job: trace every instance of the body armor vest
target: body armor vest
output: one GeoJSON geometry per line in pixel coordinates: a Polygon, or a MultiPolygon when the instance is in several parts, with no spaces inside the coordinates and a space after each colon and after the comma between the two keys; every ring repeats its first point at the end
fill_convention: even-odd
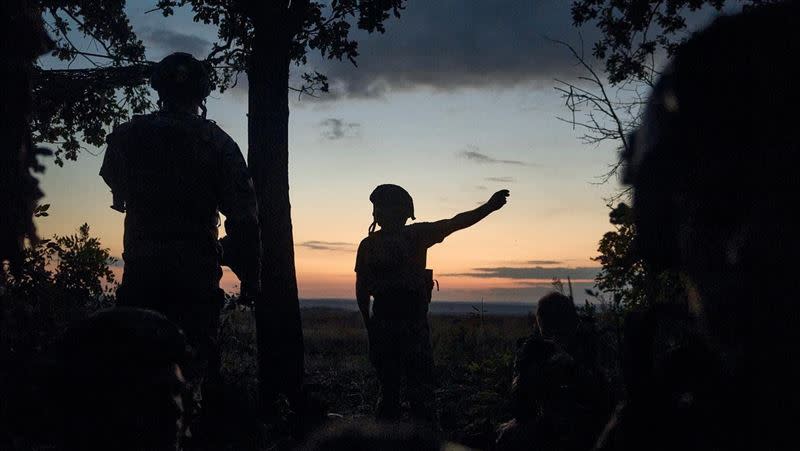
{"type": "Polygon", "coordinates": [[[195,248],[202,255],[216,254],[219,197],[218,192],[221,151],[214,141],[213,123],[195,116],[157,113],[135,118],[120,139],[124,144],[127,197],[127,212],[125,222],[125,254],[141,254],[153,256],[161,253],[159,247],[195,248]]]}

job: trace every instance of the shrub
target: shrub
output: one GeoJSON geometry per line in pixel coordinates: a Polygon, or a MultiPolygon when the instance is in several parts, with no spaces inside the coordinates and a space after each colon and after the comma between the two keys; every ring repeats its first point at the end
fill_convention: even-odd
{"type": "Polygon", "coordinates": [[[109,249],[103,247],[99,239],[90,235],[90,227],[84,223],[73,235],[59,236],[29,244],[24,251],[22,263],[14,268],[4,267],[2,273],[4,289],[2,296],[2,310],[0,320],[0,352],[20,356],[39,350],[71,322],[82,318],[99,309],[113,305],[116,285],[115,276],[110,267],[116,261],[111,257],[109,249]]]}

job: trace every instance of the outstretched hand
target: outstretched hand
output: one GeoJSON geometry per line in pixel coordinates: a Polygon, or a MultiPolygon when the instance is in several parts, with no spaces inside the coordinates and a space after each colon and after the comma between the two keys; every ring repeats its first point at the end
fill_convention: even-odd
{"type": "Polygon", "coordinates": [[[498,210],[504,206],[507,202],[507,198],[510,194],[509,190],[506,189],[495,192],[489,200],[486,205],[487,205],[494,211],[498,210]]]}

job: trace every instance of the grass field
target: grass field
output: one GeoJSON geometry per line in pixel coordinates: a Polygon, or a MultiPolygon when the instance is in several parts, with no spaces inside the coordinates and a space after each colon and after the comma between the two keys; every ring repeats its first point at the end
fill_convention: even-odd
{"type": "MultiPolygon", "coordinates": [[[[510,386],[514,352],[517,340],[530,334],[532,330],[531,319],[523,316],[486,316],[482,318],[469,315],[432,315],[431,323],[438,388],[436,394],[441,426],[445,437],[468,446],[485,449],[493,439],[496,426],[509,418],[506,403],[510,386]]],[[[306,382],[312,396],[322,401],[327,411],[347,418],[371,416],[377,394],[377,382],[367,357],[367,338],[359,313],[332,309],[311,308],[302,310],[306,357],[306,382]]],[[[252,409],[256,391],[255,330],[254,319],[250,311],[234,310],[226,313],[223,320],[222,339],[223,372],[227,386],[229,402],[241,406],[240,410],[252,409]]],[[[254,439],[244,417],[238,430],[227,433],[239,443],[230,443],[231,449],[252,448],[280,448],[280,431],[273,431],[254,439]]]]}

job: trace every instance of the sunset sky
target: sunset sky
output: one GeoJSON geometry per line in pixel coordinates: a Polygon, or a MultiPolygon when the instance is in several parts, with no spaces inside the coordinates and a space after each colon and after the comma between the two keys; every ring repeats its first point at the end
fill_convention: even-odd
{"type": "MultiPolygon", "coordinates": [[[[554,78],[573,78],[577,71],[567,51],[546,38],[578,43],[578,31],[571,26],[567,0],[516,1],[410,0],[401,18],[388,21],[386,34],[362,37],[358,69],[348,63],[323,61],[314,53],[309,65],[330,76],[333,92],[318,99],[291,97],[290,136],[290,182],[298,279],[301,298],[353,298],[355,248],[371,222],[370,192],[377,184],[394,183],[404,186],[414,197],[418,222],[442,219],[475,207],[500,188],[512,191],[508,205],[471,229],[460,231],[429,251],[429,263],[442,287],[433,300],[462,300],[533,301],[549,288],[551,277],[572,277],[583,291],[596,272],[595,254],[599,238],[610,229],[605,199],[617,189],[616,183],[595,184],[616,157],[613,145],[594,147],[579,142],[580,133],[556,118],[569,115],[554,87],[554,78]]],[[[68,161],[62,169],[51,164],[42,181],[51,216],[37,221],[43,236],[70,233],[86,221],[116,257],[122,254],[123,215],[110,209],[111,195],[98,175],[103,149],[88,148],[76,162],[68,161]]],[[[157,60],[174,51],[187,51],[202,58],[215,38],[215,29],[193,23],[189,11],[178,11],[176,17],[165,19],[157,13],[147,13],[154,1],[129,1],[128,14],[135,30],[148,48],[148,59],[157,60]]],[[[208,102],[208,115],[232,136],[246,155],[246,79],[237,88],[222,95],[214,92],[208,102]]],[[[234,290],[235,278],[228,272],[223,279],[226,289],[234,290]]],[[[582,30],[584,40],[592,41],[593,30],[582,30]]],[[[48,58],[42,65],[54,67],[48,58]]]]}

